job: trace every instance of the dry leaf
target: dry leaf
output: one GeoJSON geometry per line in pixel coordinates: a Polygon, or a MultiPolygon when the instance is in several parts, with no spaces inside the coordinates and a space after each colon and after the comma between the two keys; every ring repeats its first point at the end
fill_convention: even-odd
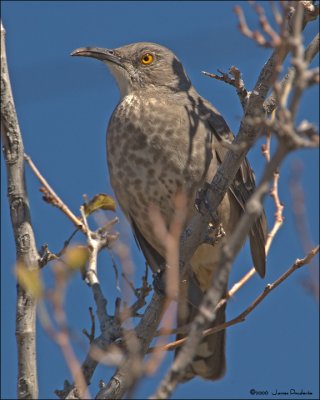
{"type": "Polygon", "coordinates": [[[37,268],[30,269],[26,267],[27,266],[21,263],[16,264],[16,273],[17,279],[19,284],[35,298],[40,298],[43,294],[43,284],[40,275],[40,270],[37,268]]]}
{"type": "Polygon", "coordinates": [[[87,247],[85,246],[80,245],[76,246],[70,247],[65,251],[64,256],[64,261],[69,268],[74,269],[79,269],[84,268],[88,260],[89,256],[89,251],[87,247]]]}
{"type": "Polygon", "coordinates": [[[116,204],[113,198],[110,196],[109,196],[102,193],[95,195],[89,202],[84,204],[84,209],[86,216],[87,216],[96,211],[100,209],[112,211],[115,211],[116,207],[116,204]]]}

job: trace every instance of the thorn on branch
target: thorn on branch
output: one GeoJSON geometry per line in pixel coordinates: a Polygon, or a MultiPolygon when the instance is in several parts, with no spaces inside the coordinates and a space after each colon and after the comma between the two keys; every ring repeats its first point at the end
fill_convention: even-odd
{"type": "Polygon", "coordinates": [[[90,344],[94,341],[95,335],[95,318],[92,307],[89,307],[89,311],[91,322],[91,326],[90,335],[85,328],[82,331],[84,335],[88,338],[90,344]]]}

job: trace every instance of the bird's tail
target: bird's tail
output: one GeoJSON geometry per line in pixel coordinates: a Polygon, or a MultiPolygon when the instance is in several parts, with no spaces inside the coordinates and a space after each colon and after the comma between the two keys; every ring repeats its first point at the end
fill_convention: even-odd
{"type": "MultiPolygon", "coordinates": [[[[182,380],[185,381],[189,380],[196,376],[199,376],[205,379],[214,380],[218,379],[224,375],[226,367],[225,350],[225,329],[211,335],[204,337],[196,350],[196,353],[193,361],[188,368],[182,380]]],[[[199,287],[199,285],[192,278],[189,283],[188,293],[181,293],[178,311],[178,327],[192,322],[198,311],[198,307],[201,303],[204,294],[199,287]],[[188,300],[186,301],[186,296],[188,300]]],[[[212,326],[216,326],[225,322],[225,309],[226,305],[225,304],[217,310],[216,318],[212,326]]],[[[176,339],[180,339],[186,336],[185,334],[178,334],[176,339]]],[[[176,355],[180,352],[177,348],[176,355]]]]}

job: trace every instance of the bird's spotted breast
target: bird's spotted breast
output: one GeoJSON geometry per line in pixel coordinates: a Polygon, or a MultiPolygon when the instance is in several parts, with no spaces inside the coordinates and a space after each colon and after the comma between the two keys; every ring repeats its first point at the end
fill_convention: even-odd
{"type": "Polygon", "coordinates": [[[128,215],[134,216],[135,222],[146,239],[161,253],[160,245],[156,243],[148,215],[149,207],[151,203],[158,206],[167,224],[171,222],[173,211],[172,198],[174,194],[181,190],[185,191],[190,200],[190,209],[193,209],[193,201],[197,190],[203,183],[207,161],[206,145],[207,137],[205,129],[199,129],[191,135],[189,121],[186,110],[173,104],[169,107],[154,98],[150,99],[131,95],[125,97],[115,110],[109,123],[107,139],[107,148],[111,182],[117,198],[124,212],[128,215]]]}

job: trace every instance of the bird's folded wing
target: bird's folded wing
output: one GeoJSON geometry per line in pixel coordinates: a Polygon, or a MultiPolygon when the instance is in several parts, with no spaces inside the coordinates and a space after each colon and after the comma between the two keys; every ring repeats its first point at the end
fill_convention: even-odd
{"type": "Polygon", "coordinates": [[[165,261],[163,257],[156,251],[144,237],[140,231],[133,218],[130,216],[130,220],[135,239],[138,246],[143,253],[147,263],[150,267],[153,273],[156,274],[160,272],[165,266],[165,261]]]}
{"type": "MultiPolygon", "coordinates": [[[[254,265],[256,270],[262,278],[265,274],[265,266],[266,260],[265,245],[267,234],[267,225],[264,210],[254,224],[250,232],[250,247],[254,265]]],[[[210,110],[208,121],[209,124],[217,141],[215,143],[214,150],[220,163],[222,162],[228,151],[227,147],[223,145],[223,141],[230,143],[232,143],[234,136],[223,118],[215,108],[209,103],[205,101],[206,114],[210,110]]],[[[254,191],[255,189],[255,178],[247,158],[242,163],[232,184],[229,189],[240,206],[244,210],[246,203],[254,191]]]]}

